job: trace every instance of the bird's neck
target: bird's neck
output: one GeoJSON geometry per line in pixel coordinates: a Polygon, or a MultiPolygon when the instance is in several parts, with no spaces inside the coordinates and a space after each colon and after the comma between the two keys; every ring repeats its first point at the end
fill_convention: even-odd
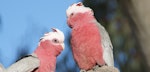
{"type": "Polygon", "coordinates": [[[90,14],[92,13],[86,12],[84,13],[79,13],[74,16],[74,19],[78,20],[76,21],[78,22],[82,21],[86,22],[90,22],[92,20],[96,18],[92,15],[90,14]]]}
{"type": "Polygon", "coordinates": [[[58,56],[62,50],[62,47],[59,45],[55,45],[51,43],[49,42],[51,41],[45,40],[47,41],[40,42],[40,43],[36,50],[35,49],[35,53],[36,53],[43,56],[58,56]]]}
{"type": "Polygon", "coordinates": [[[38,57],[38,58],[40,61],[40,65],[38,69],[38,72],[49,72],[54,71],[55,72],[56,58],[55,54],[54,56],[53,53],[49,52],[48,54],[43,48],[39,47],[38,47],[36,51],[34,52],[38,57]]]}
{"type": "Polygon", "coordinates": [[[88,24],[92,24],[95,19],[96,21],[95,17],[88,12],[84,13],[78,13],[72,17],[68,20],[69,22],[67,23],[71,23],[70,24],[74,26],[72,27],[79,26],[83,26],[88,24]]]}
{"type": "Polygon", "coordinates": [[[61,50],[56,50],[59,48],[55,48],[58,46],[54,47],[56,46],[52,44],[48,41],[43,41],[45,42],[40,42],[39,46],[37,48],[34,53],[35,53],[40,61],[40,66],[38,70],[38,72],[53,72],[54,71],[55,72],[56,60],[57,55],[59,54],[61,50]]]}

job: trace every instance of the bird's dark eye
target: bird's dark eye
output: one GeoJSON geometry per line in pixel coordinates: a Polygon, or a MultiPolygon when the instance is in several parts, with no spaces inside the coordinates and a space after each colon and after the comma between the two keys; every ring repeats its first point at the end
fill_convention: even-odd
{"type": "Polygon", "coordinates": [[[72,16],[75,14],[71,13],[71,17],[72,16]]]}
{"type": "Polygon", "coordinates": [[[52,39],[52,42],[57,43],[59,43],[59,40],[57,39],[52,39]]]}
{"type": "Polygon", "coordinates": [[[40,38],[40,40],[38,41],[40,41],[44,38],[40,38]]]}

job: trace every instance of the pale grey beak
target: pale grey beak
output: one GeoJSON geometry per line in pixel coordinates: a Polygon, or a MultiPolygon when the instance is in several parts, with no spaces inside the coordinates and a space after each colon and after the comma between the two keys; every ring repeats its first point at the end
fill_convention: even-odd
{"type": "Polygon", "coordinates": [[[61,45],[64,51],[65,47],[65,44],[63,42],[61,45]]]}

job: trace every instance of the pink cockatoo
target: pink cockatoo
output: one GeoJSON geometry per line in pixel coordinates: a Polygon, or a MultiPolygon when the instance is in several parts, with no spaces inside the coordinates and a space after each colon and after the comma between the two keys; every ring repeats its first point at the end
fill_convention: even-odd
{"type": "Polygon", "coordinates": [[[55,72],[56,62],[56,58],[64,48],[64,35],[60,30],[56,29],[53,28],[53,32],[50,32],[44,35],[46,36],[42,37],[41,41],[38,47],[35,51],[34,53],[36,54],[40,61],[40,65],[38,69],[37,68],[36,72],[55,72]]]}
{"type": "Polygon", "coordinates": [[[98,65],[102,66],[103,65],[114,66],[113,53],[113,47],[108,34],[104,27],[99,23],[97,21],[94,16],[93,10],[88,7],[85,7],[80,1],[79,3],[75,3],[70,6],[69,7],[66,11],[67,17],[67,23],[70,28],[72,28],[71,39],[71,45],[73,53],[74,58],[78,65],[81,70],[86,70],[86,71],[91,69],[95,66],[98,65]]]}
{"type": "Polygon", "coordinates": [[[56,58],[61,52],[64,48],[64,36],[63,32],[55,28],[52,28],[53,32],[51,32],[44,34],[45,35],[41,38],[38,46],[32,55],[30,55],[27,57],[21,59],[15,63],[13,64],[8,68],[2,71],[7,72],[55,72],[56,62],[56,58]]]}

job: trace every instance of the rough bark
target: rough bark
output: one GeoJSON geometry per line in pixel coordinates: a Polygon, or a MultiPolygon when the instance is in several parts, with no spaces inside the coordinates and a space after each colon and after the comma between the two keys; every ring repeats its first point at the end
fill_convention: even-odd
{"type": "Polygon", "coordinates": [[[118,69],[112,66],[101,66],[103,67],[96,66],[96,67],[90,70],[86,71],[79,71],[82,72],[120,72],[118,69]]]}

